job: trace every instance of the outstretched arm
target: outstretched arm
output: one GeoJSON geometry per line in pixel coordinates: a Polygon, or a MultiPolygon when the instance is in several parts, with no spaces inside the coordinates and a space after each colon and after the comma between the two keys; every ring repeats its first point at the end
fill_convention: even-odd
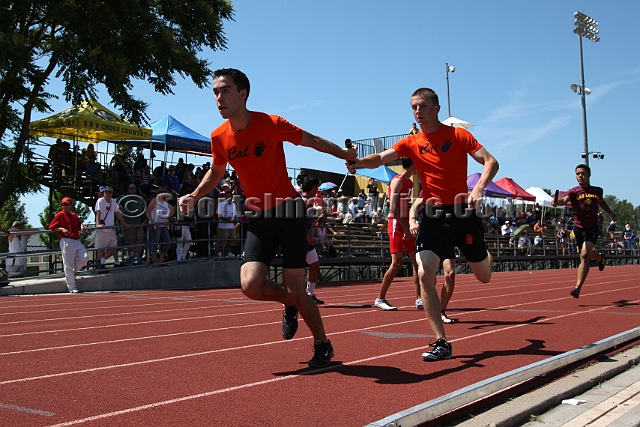
{"type": "Polygon", "coordinates": [[[388,149],[381,153],[375,153],[359,159],[355,159],[355,163],[351,164],[352,165],[347,164],[347,167],[351,173],[355,173],[357,169],[363,168],[372,169],[382,165],[398,159],[399,157],[398,153],[393,149],[388,149]]]}
{"type": "Polygon", "coordinates": [[[354,160],[357,156],[356,148],[342,148],[330,141],[305,131],[303,131],[303,137],[300,145],[312,148],[318,151],[326,153],[345,160],[354,160]]]}
{"type": "Polygon", "coordinates": [[[226,169],[225,165],[220,166],[212,163],[211,166],[196,189],[191,193],[181,197],[178,202],[178,205],[182,214],[185,214],[191,210],[195,204],[196,201],[210,193],[219,183],[226,169]]]}

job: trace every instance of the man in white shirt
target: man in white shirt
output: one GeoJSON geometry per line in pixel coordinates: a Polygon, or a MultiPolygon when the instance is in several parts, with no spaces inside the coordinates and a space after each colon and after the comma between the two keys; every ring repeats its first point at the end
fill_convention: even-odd
{"type": "Polygon", "coordinates": [[[216,250],[218,254],[218,257],[222,257],[225,246],[227,249],[227,257],[233,257],[231,250],[231,246],[235,238],[235,222],[237,215],[237,209],[233,200],[233,193],[229,190],[224,194],[225,200],[219,203],[217,211],[219,221],[216,236],[216,250]]]}
{"type": "Polygon", "coordinates": [[[509,236],[511,231],[510,228],[510,221],[507,220],[502,226],[501,229],[501,235],[504,236],[509,236]]]}
{"type": "Polygon", "coordinates": [[[114,258],[114,265],[119,268],[120,264],[117,252],[117,237],[115,229],[115,218],[116,216],[126,229],[128,227],[120,210],[117,202],[112,198],[113,194],[113,187],[104,187],[103,197],[98,199],[95,206],[96,222],[98,229],[95,236],[95,248],[98,249],[98,258],[100,261],[98,265],[98,269],[104,269],[106,260],[113,255],[114,258]]]}

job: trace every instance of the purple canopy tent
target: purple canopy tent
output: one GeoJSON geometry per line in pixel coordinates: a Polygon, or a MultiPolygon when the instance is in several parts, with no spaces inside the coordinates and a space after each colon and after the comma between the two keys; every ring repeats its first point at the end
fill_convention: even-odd
{"type": "MultiPolygon", "coordinates": [[[[488,197],[503,198],[507,198],[513,195],[507,191],[506,191],[493,182],[490,182],[486,187],[483,192],[483,196],[488,197]]],[[[467,177],[467,182],[468,190],[471,191],[477,183],[481,175],[480,173],[475,173],[467,177]]]]}

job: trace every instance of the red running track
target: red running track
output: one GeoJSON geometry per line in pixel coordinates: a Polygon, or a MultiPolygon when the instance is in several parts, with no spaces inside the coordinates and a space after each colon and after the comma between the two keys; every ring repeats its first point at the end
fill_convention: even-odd
{"type": "Polygon", "coordinates": [[[293,341],[281,339],[281,305],[247,300],[238,289],[128,292],[9,297],[0,298],[0,426],[88,425],[92,426],[171,425],[279,426],[312,425],[360,426],[482,380],[637,327],[640,323],[640,266],[608,267],[603,273],[593,268],[579,300],[568,295],[575,283],[576,269],[504,273],[495,273],[490,284],[482,285],[470,275],[459,275],[449,314],[461,323],[445,326],[453,348],[453,359],[435,362],[423,362],[420,357],[432,337],[423,312],[415,310],[411,280],[399,279],[389,288],[388,299],[401,308],[395,312],[383,312],[371,307],[380,282],[318,287],[318,296],[328,302],[320,310],[337,354],[331,367],[312,371],[305,365],[312,355],[312,338],[303,322],[293,341]]]}

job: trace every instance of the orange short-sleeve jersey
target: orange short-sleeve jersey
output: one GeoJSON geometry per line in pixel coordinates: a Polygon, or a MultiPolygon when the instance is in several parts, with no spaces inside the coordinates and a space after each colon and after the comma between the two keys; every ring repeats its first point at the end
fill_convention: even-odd
{"type": "Polygon", "coordinates": [[[249,125],[240,132],[234,132],[227,121],[211,132],[212,161],[214,165],[223,166],[229,163],[236,172],[244,189],[249,203],[257,209],[267,209],[282,203],[276,200],[296,197],[297,193],[293,187],[287,173],[283,142],[288,141],[297,146],[301,143],[304,131],[279,116],[256,112],[251,112],[251,120],[249,125]]]}
{"type": "Polygon", "coordinates": [[[468,157],[483,147],[469,132],[464,129],[441,125],[435,132],[428,134],[420,133],[408,136],[399,141],[392,147],[400,157],[410,157],[416,166],[425,202],[429,199],[433,199],[429,204],[439,204],[450,205],[460,201],[455,199],[458,194],[468,193],[467,180],[467,167],[468,157]]]}

